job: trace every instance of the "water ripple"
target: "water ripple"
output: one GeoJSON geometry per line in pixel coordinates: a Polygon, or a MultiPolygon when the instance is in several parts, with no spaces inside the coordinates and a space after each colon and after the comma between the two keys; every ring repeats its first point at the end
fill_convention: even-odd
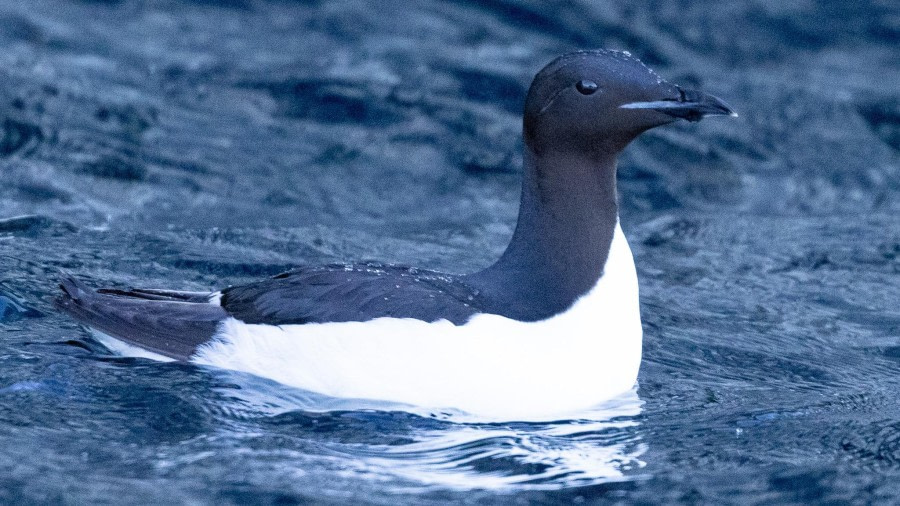
{"type": "Polygon", "coordinates": [[[259,426],[287,435],[318,440],[343,460],[343,464],[376,480],[393,479],[400,493],[420,489],[520,491],[525,490],[551,490],[635,479],[646,465],[640,458],[648,448],[642,440],[639,420],[642,404],[635,390],[572,419],[543,423],[499,423],[456,412],[424,410],[420,408],[372,401],[336,399],[281,386],[262,379],[227,371],[214,371],[228,386],[219,389],[225,400],[215,402],[213,410],[217,415],[238,422],[246,434],[254,434],[259,426]]]}

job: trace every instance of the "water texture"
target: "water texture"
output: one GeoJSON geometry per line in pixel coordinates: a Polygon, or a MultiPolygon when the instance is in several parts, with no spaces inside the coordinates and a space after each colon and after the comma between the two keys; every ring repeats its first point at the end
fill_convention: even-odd
{"type": "Polygon", "coordinates": [[[290,504],[301,502],[399,504],[492,503],[895,503],[900,501],[900,151],[900,9],[896,2],[711,1],[561,2],[484,0],[463,2],[35,0],[0,4],[0,410],[0,502],[290,504]],[[454,413],[420,413],[322,398],[246,375],[179,364],[117,357],[51,306],[57,278],[65,271],[109,285],[209,289],[271,275],[306,262],[378,259],[453,271],[473,271],[496,259],[511,234],[518,201],[520,110],[532,74],[560,52],[593,46],[629,50],[668,79],[722,96],[741,117],[650,131],[630,147],[620,164],[622,217],[641,279],[645,350],[638,390],[579,419],[539,424],[479,422],[454,413]]]}

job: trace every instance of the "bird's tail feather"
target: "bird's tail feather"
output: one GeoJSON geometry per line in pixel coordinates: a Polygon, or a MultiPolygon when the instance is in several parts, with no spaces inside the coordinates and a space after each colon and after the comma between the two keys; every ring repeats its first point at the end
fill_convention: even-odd
{"type": "Polygon", "coordinates": [[[72,277],[62,279],[60,286],[63,292],[56,300],[56,305],[81,323],[127,343],[178,360],[188,360],[199,346],[209,341],[216,334],[219,323],[228,316],[222,307],[208,302],[210,294],[153,290],[116,290],[108,289],[95,291],[72,277]]]}

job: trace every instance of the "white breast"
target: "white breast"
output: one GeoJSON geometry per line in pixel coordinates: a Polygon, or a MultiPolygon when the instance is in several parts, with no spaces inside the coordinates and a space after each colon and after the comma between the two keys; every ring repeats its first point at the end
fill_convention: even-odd
{"type": "Polygon", "coordinates": [[[638,284],[631,251],[621,230],[617,225],[604,273],[595,287],[565,312],[540,322],[522,322],[491,314],[477,314],[464,325],[456,326],[446,321],[430,323],[412,319],[380,318],[365,322],[354,322],[273,326],[244,323],[235,319],[225,320],[212,342],[199,348],[192,362],[252,373],[292,386],[336,397],[382,400],[432,408],[452,408],[490,419],[535,420],[564,416],[583,411],[633,388],[640,364],[642,332],[638,304],[638,284]]]}

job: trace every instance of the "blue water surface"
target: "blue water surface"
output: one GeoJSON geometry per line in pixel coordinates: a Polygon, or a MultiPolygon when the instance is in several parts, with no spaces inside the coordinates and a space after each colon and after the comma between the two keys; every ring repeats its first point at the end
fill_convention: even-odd
{"type": "Polygon", "coordinates": [[[695,1],[577,2],[487,0],[459,2],[34,0],[0,2],[0,417],[0,503],[228,504],[665,503],[900,503],[900,88],[900,10],[895,2],[695,1]],[[377,258],[463,273],[487,265],[501,252],[512,232],[519,198],[520,111],[530,77],[554,56],[574,48],[628,49],[666,78],[722,96],[741,117],[658,129],[635,141],[619,163],[622,221],[638,266],[646,338],[638,389],[577,419],[545,423],[486,423],[455,413],[432,413],[323,398],[251,376],[189,365],[117,357],[51,305],[64,271],[108,285],[207,290],[271,275],[304,263],[377,258]]]}

